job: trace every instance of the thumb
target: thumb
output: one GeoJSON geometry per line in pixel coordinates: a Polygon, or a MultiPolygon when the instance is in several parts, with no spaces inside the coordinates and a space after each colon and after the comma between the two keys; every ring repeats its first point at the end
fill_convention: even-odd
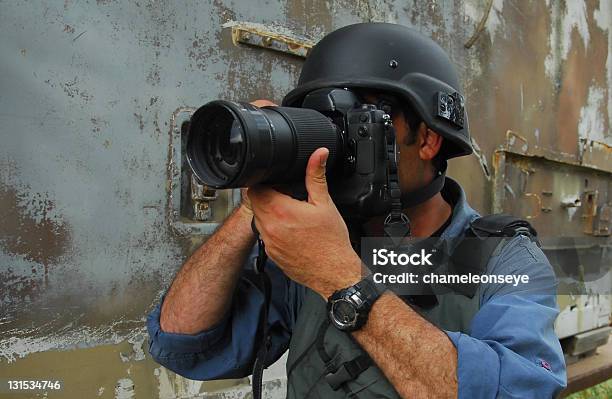
{"type": "Polygon", "coordinates": [[[319,148],[311,154],[306,169],[305,185],[308,192],[308,202],[312,204],[327,200],[329,196],[326,178],[326,164],[329,154],[329,150],[326,148],[319,148]]]}

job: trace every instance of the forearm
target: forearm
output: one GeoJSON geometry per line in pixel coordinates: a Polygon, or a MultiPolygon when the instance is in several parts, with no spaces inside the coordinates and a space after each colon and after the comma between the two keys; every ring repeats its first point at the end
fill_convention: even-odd
{"type": "Polygon", "coordinates": [[[375,362],[402,397],[409,398],[426,398],[437,397],[444,398],[457,397],[458,388],[457,373],[457,350],[446,334],[427,321],[407,305],[393,293],[387,292],[376,301],[370,312],[368,321],[362,329],[353,333],[354,337],[375,362]]]}
{"type": "Polygon", "coordinates": [[[255,237],[251,229],[252,214],[242,206],[234,211],[217,231],[197,250],[190,257],[178,272],[164,300],[160,317],[160,325],[163,331],[175,333],[192,334],[208,329],[213,326],[223,317],[231,302],[231,298],[243,264],[254,243],[255,237]]]}

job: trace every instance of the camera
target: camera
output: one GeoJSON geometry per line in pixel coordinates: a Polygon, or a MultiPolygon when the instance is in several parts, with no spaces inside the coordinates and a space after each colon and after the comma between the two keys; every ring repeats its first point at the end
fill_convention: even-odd
{"type": "Polygon", "coordinates": [[[344,217],[369,217],[383,214],[389,210],[390,200],[388,185],[389,171],[395,168],[394,132],[390,116],[383,110],[372,104],[364,104],[355,92],[341,88],[317,89],[306,95],[300,107],[257,107],[247,103],[218,100],[203,105],[191,117],[186,148],[187,161],[197,179],[207,186],[218,189],[240,188],[259,184],[287,186],[295,198],[305,198],[304,177],[309,156],[319,147],[328,147],[327,176],[330,195],[344,217]]]}

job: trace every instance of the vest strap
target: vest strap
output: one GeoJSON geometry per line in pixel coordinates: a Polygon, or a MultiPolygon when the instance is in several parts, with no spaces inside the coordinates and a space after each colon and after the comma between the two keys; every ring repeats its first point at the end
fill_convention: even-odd
{"type": "MultiPolygon", "coordinates": [[[[509,240],[517,235],[526,235],[539,246],[536,230],[525,220],[507,214],[494,214],[475,219],[471,222],[464,239],[457,246],[451,256],[451,261],[449,267],[449,274],[467,275],[469,273],[481,275],[485,272],[490,258],[498,253],[509,240]]],[[[472,284],[446,284],[449,288],[469,298],[474,298],[479,284],[472,284]]]]}
{"type": "Polygon", "coordinates": [[[372,362],[369,356],[364,353],[356,358],[350,361],[342,363],[336,371],[332,373],[328,373],[325,377],[325,379],[334,391],[338,390],[344,383],[356,379],[360,374],[371,366],[372,362]]]}
{"type": "MultiPolygon", "coordinates": [[[[345,383],[356,379],[360,374],[371,366],[373,362],[369,356],[364,352],[363,354],[349,361],[342,363],[336,370],[325,375],[325,379],[332,389],[336,391],[342,387],[348,394],[349,390],[345,383]]],[[[323,362],[328,370],[331,365],[332,358],[325,349],[324,340],[325,334],[330,325],[329,319],[326,316],[325,319],[319,328],[316,339],[317,350],[323,362]]]]}

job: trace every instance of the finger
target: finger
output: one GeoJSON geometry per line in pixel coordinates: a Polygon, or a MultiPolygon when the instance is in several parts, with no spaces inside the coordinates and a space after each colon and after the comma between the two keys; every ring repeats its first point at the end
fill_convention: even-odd
{"type": "Polygon", "coordinates": [[[248,194],[254,212],[261,214],[273,212],[282,208],[286,208],[288,202],[295,201],[291,197],[276,190],[268,186],[259,185],[248,188],[248,194]]]}
{"type": "Polygon", "coordinates": [[[247,195],[251,203],[251,206],[254,212],[260,212],[265,211],[266,207],[270,200],[269,188],[262,186],[253,186],[248,188],[247,195]]]}
{"type": "Polygon", "coordinates": [[[252,220],[252,225],[254,225],[256,231],[254,231],[259,237],[260,238],[265,242],[262,228],[262,224],[261,219],[257,217],[258,216],[254,214],[254,216],[252,220]]]}
{"type": "Polygon", "coordinates": [[[254,214],[252,221],[252,225],[254,225],[255,229],[257,234],[260,234],[261,228],[260,230],[260,225],[259,218],[254,214]]]}
{"type": "Polygon", "coordinates": [[[278,105],[269,100],[265,99],[257,99],[259,100],[255,100],[250,103],[251,104],[257,107],[273,106],[277,106],[278,105]]]}
{"type": "Polygon", "coordinates": [[[326,178],[326,164],[329,154],[329,150],[323,147],[316,150],[310,157],[307,165],[306,172],[305,185],[308,192],[308,202],[314,204],[328,200],[329,196],[326,178]]]}
{"type": "Polygon", "coordinates": [[[264,241],[264,244],[270,244],[272,239],[269,234],[269,230],[271,226],[271,223],[268,217],[262,217],[254,216],[253,221],[259,235],[259,238],[264,241]]]}

